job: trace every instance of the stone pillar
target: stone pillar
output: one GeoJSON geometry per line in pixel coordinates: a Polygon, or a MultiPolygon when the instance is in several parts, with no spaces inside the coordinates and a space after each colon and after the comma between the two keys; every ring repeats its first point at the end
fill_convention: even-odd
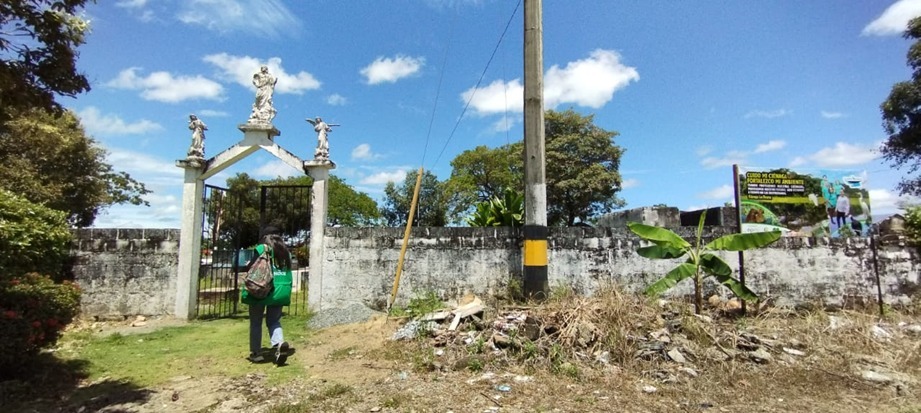
{"type": "Polygon", "coordinates": [[[327,160],[313,160],[304,162],[304,170],[313,178],[312,191],[312,199],[310,248],[310,257],[308,285],[308,308],[314,312],[322,310],[323,267],[325,244],[325,231],[328,213],[328,186],[329,171],[335,168],[335,164],[327,160]]]}
{"type": "Polygon", "coordinates": [[[201,247],[204,181],[202,177],[204,169],[203,162],[196,160],[178,160],[175,165],[185,169],[183,188],[181,227],[180,231],[177,288],[175,307],[175,317],[183,319],[192,319],[196,312],[201,247]]]}

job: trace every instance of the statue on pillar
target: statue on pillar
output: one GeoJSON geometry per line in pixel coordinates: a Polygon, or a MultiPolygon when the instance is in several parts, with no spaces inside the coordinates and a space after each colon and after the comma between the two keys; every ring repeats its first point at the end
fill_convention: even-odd
{"type": "Polygon", "coordinates": [[[270,74],[266,65],[260,66],[260,71],[254,74],[252,82],[257,89],[255,100],[252,107],[252,112],[247,123],[255,123],[270,124],[275,117],[276,111],[274,107],[272,98],[277,79],[270,74]]]}
{"type": "Polygon", "coordinates": [[[187,158],[203,160],[204,158],[204,145],[205,135],[204,131],[207,130],[207,125],[192,113],[189,117],[189,122],[188,127],[192,132],[192,142],[187,154],[187,158]]]}
{"type": "Polygon", "coordinates": [[[328,133],[332,131],[332,126],[341,126],[338,124],[328,124],[323,121],[321,117],[317,117],[314,119],[307,118],[306,121],[312,124],[317,134],[318,143],[315,152],[315,160],[329,160],[329,154],[328,133]]]}

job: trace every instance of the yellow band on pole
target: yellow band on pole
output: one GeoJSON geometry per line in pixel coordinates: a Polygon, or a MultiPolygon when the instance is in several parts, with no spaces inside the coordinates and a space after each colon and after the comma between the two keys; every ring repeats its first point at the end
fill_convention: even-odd
{"type": "Polygon", "coordinates": [[[524,240],[524,266],[548,266],[548,261],[547,252],[548,242],[545,240],[524,240]]]}

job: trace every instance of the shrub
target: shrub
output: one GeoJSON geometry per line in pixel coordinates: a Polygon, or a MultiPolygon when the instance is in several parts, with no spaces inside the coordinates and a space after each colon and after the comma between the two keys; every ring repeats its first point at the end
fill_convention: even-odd
{"type": "Polygon", "coordinates": [[[54,210],[41,205],[32,203],[24,198],[0,188],[0,271],[3,275],[21,276],[29,272],[38,272],[55,276],[59,275],[69,252],[68,248],[72,236],[68,226],[66,213],[54,210]]]}
{"type": "Polygon", "coordinates": [[[0,371],[2,375],[16,374],[42,349],[54,345],[64,327],[71,322],[78,312],[80,295],[78,287],[70,282],[56,283],[49,277],[32,272],[21,277],[5,275],[0,275],[0,338],[0,371]]]}

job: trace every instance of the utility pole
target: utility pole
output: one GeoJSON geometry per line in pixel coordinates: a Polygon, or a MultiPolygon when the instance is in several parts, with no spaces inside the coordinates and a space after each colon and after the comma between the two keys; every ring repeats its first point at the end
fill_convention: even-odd
{"type": "Polygon", "coordinates": [[[523,248],[524,274],[523,291],[526,297],[545,298],[548,291],[548,272],[547,241],[548,237],[545,166],[545,141],[543,93],[542,20],[542,0],[524,0],[524,144],[525,200],[525,224],[523,228],[524,242],[523,248]]]}

